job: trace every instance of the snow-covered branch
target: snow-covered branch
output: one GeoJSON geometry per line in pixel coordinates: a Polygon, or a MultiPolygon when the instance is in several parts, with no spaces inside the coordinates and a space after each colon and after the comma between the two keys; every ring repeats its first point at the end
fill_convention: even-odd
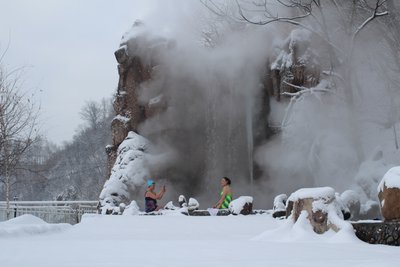
{"type": "Polygon", "coordinates": [[[377,0],[376,3],[375,7],[371,16],[366,19],[356,30],[354,33],[352,38],[353,40],[354,41],[361,31],[363,29],[372,21],[376,18],[379,17],[384,16],[389,14],[388,11],[379,12],[379,10],[386,1],[387,0],[377,0]]]}

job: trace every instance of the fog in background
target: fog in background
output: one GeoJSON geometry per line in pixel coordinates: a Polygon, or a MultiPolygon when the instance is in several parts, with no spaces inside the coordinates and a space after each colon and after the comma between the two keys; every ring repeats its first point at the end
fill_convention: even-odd
{"type": "MultiPolygon", "coordinates": [[[[223,1],[213,1],[223,6],[227,17],[215,15],[199,2],[182,1],[179,5],[173,7],[161,2],[146,16],[138,17],[143,23],[139,30],[133,27],[130,37],[147,41],[129,53],[137,53],[148,59],[153,51],[143,49],[150,43],[157,43],[159,64],[154,70],[152,80],[142,85],[141,99],[145,105],[153,98],[161,95],[168,104],[167,110],[143,123],[138,131],[153,142],[153,153],[158,156],[150,159],[151,168],[156,179],[169,181],[170,197],[183,192],[193,195],[210,204],[216,197],[221,176],[227,176],[232,179],[235,196],[252,194],[256,197],[255,203],[265,207],[279,193],[289,193],[301,187],[332,186],[340,193],[349,188],[359,191],[363,200],[375,199],[376,195],[371,190],[389,167],[398,162],[399,156],[396,141],[395,128],[398,121],[398,91],[395,58],[382,30],[390,17],[378,18],[356,34],[362,24],[371,15],[371,9],[357,7],[353,21],[346,20],[354,7],[345,3],[339,8],[325,4],[321,12],[315,9],[316,18],[308,18],[301,20],[312,32],[283,23],[273,23],[261,26],[240,21],[236,4],[223,1]],[[320,84],[315,89],[278,102],[271,98],[269,103],[262,103],[263,79],[267,63],[277,58],[285,46],[285,42],[303,42],[311,54],[315,55],[322,71],[320,84]],[[249,137],[261,122],[258,117],[269,110],[269,126],[279,126],[279,133],[272,136],[268,133],[265,140],[256,144],[249,137]],[[259,170],[255,175],[251,163],[254,159],[259,170]],[[379,173],[371,171],[372,166],[379,166],[379,173]]],[[[280,6],[272,11],[285,15],[292,15],[291,11],[280,6]]],[[[259,22],[259,13],[249,10],[245,16],[259,22]]]]}

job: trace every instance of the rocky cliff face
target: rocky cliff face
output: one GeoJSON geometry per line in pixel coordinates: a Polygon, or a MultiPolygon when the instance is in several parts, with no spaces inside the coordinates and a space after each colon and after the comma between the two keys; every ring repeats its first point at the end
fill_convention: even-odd
{"type": "MultiPolygon", "coordinates": [[[[115,52],[115,56],[118,63],[119,80],[116,94],[114,100],[114,108],[116,115],[111,125],[112,135],[112,145],[106,147],[106,151],[108,155],[108,168],[110,172],[115,162],[117,155],[117,149],[127,136],[130,131],[138,132],[138,125],[163,108],[161,101],[161,97],[156,98],[146,103],[140,101],[139,98],[141,87],[145,82],[151,79],[153,68],[158,64],[155,58],[160,49],[165,49],[165,40],[153,38],[148,38],[140,35],[132,38],[123,39],[120,48],[115,52]],[[148,51],[143,51],[142,48],[148,48],[148,51]]],[[[136,21],[133,28],[140,28],[142,24],[136,21]]]]}
{"type": "MultiPolygon", "coordinates": [[[[163,146],[174,152],[169,155],[174,161],[161,162],[162,167],[157,167],[154,163],[146,166],[148,170],[140,174],[160,176],[174,182],[174,186],[187,183],[179,188],[188,190],[192,193],[199,190],[210,189],[201,181],[202,177],[216,177],[233,175],[239,179],[257,179],[263,175],[261,169],[251,160],[254,148],[265,142],[272,133],[268,126],[269,100],[272,95],[281,101],[282,92],[296,92],[301,87],[311,87],[319,82],[319,74],[315,57],[307,47],[307,43],[294,33],[286,41],[281,48],[281,52],[273,56],[259,55],[264,68],[254,68],[255,72],[243,73],[244,66],[238,65],[234,71],[219,70],[213,60],[200,58],[197,62],[183,61],[179,57],[185,53],[176,48],[177,44],[166,39],[146,34],[142,29],[142,23],[135,23],[132,32],[123,38],[121,46],[115,53],[118,64],[119,81],[114,103],[116,116],[112,123],[112,145],[107,147],[109,173],[112,177],[118,167],[116,160],[124,150],[121,145],[127,137],[129,132],[134,132],[147,138],[151,143],[159,145],[154,151],[160,151],[159,147],[163,146]],[[256,88],[255,93],[250,91],[245,87],[256,88]]],[[[117,206],[119,202],[129,202],[129,195],[114,197],[111,192],[103,189],[102,199],[108,199],[108,204],[117,206]]],[[[144,181],[147,177],[143,176],[139,181],[144,181]]]]}

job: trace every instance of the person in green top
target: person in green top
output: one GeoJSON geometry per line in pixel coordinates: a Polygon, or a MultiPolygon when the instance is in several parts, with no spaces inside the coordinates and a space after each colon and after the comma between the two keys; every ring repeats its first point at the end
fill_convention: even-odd
{"type": "Polygon", "coordinates": [[[227,177],[223,177],[220,182],[222,189],[220,193],[220,198],[218,202],[213,206],[213,208],[222,209],[227,209],[229,206],[229,204],[232,200],[232,191],[230,186],[231,184],[231,180],[227,177]]]}

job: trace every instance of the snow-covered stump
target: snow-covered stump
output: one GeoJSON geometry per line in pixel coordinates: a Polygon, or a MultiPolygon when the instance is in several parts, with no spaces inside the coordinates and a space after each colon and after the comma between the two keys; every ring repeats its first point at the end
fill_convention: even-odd
{"type": "Polygon", "coordinates": [[[229,205],[229,211],[234,215],[240,215],[238,214],[244,215],[248,215],[252,213],[253,203],[253,197],[247,196],[242,196],[232,201],[229,205]]]}
{"type": "Polygon", "coordinates": [[[329,187],[324,187],[320,188],[306,188],[300,189],[292,194],[289,198],[288,201],[292,202],[293,207],[289,214],[294,222],[297,222],[302,212],[306,211],[308,214],[307,218],[316,233],[321,234],[331,229],[337,232],[340,228],[340,221],[343,217],[340,207],[335,199],[335,191],[329,187]]]}
{"type": "Polygon", "coordinates": [[[384,176],[378,188],[378,196],[380,201],[380,205],[381,213],[385,221],[389,222],[400,221],[400,166],[396,167],[392,167],[384,176]]]}
{"type": "Polygon", "coordinates": [[[286,216],[286,209],[287,195],[285,194],[280,194],[274,198],[273,209],[273,216],[274,218],[278,218],[286,216]]]}

